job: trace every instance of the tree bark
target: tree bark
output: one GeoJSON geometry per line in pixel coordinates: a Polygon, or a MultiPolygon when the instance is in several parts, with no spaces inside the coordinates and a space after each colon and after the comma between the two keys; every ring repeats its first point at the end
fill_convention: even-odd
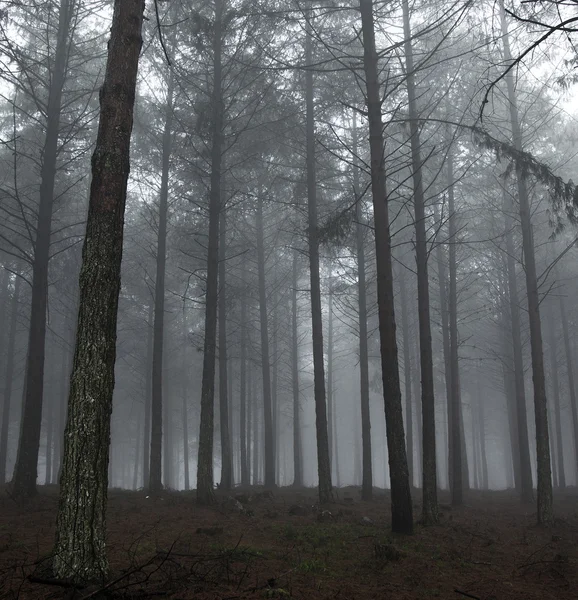
{"type": "Polygon", "coordinates": [[[555,417],[557,461],[558,479],[558,487],[562,488],[566,487],[564,452],[562,434],[562,427],[560,401],[560,389],[558,371],[556,327],[552,307],[551,307],[547,314],[548,320],[550,354],[550,372],[552,388],[554,416],[555,417]]]}
{"type": "MultiPolygon", "coordinates": [[[[530,338],[534,394],[534,406],[536,430],[537,490],[537,519],[539,524],[545,525],[553,523],[552,488],[546,395],[540,310],[540,301],[536,269],[529,196],[521,165],[517,165],[516,172],[520,219],[521,223],[525,265],[526,287],[528,302],[528,314],[530,326],[530,338]]],[[[523,151],[522,139],[513,76],[511,70],[506,76],[513,144],[517,150],[523,151]]],[[[503,50],[505,62],[509,64],[512,60],[509,43],[509,37],[503,0],[500,0],[500,8],[503,50]]]]}
{"type": "MultiPolygon", "coordinates": [[[[151,435],[150,460],[150,468],[148,486],[150,494],[157,494],[163,489],[162,478],[163,411],[164,317],[165,292],[166,254],[168,207],[168,193],[172,139],[173,103],[173,78],[171,70],[169,75],[162,146],[162,165],[161,184],[159,201],[156,266],[153,339],[152,372],[151,435]]],[[[169,474],[165,473],[165,484],[169,474]]],[[[163,425],[168,429],[168,422],[163,425]]]]}
{"type": "Polygon", "coordinates": [[[100,95],[101,114],[95,149],[92,159],[92,176],[86,234],[84,243],[80,276],[80,296],[77,332],[70,389],[55,545],[53,555],[53,569],[57,577],[81,584],[91,581],[103,581],[108,571],[105,543],[106,527],[107,473],[114,378],[116,331],[126,193],[130,165],[129,152],[139,55],[142,44],[143,0],[115,0],[105,79],[100,95]]]}
{"type": "Polygon", "coordinates": [[[70,26],[75,6],[75,0],[60,0],[59,21],[53,68],[51,73],[46,117],[47,123],[42,154],[41,179],[39,195],[38,217],[32,267],[32,289],[27,358],[25,376],[26,380],[19,441],[13,480],[13,494],[17,497],[28,497],[36,494],[36,485],[42,414],[45,354],[49,259],[54,188],[57,164],[58,146],[63,87],[65,83],[70,39],[70,26]]]}
{"type": "Polygon", "coordinates": [[[219,218],[221,207],[221,177],[224,109],[222,90],[222,34],[223,0],[215,0],[215,15],[213,35],[213,85],[212,114],[213,132],[212,136],[208,247],[205,304],[205,332],[201,400],[201,408],[199,442],[197,469],[197,500],[200,504],[205,505],[214,503],[213,482],[214,399],[218,292],[218,270],[219,218]]]}
{"type": "Polygon", "coordinates": [[[382,374],[391,486],[392,518],[392,528],[394,532],[409,533],[413,532],[413,511],[405,446],[395,321],[391,246],[384,160],[384,145],[378,73],[378,57],[376,51],[372,0],[360,0],[364,53],[371,162],[372,199],[373,199],[376,254],[378,305],[382,374]]]}
{"type": "Polygon", "coordinates": [[[0,435],[0,486],[6,482],[6,469],[11,403],[14,374],[14,355],[20,293],[21,278],[17,276],[14,282],[14,288],[10,305],[10,323],[8,333],[8,338],[6,348],[6,368],[4,382],[2,416],[0,435]]]}
{"type": "Polygon", "coordinates": [[[408,301],[406,287],[406,279],[403,265],[400,270],[400,289],[402,333],[404,348],[404,366],[406,417],[406,441],[409,478],[412,488],[415,484],[414,473],[413,440],[413,419],[411,355],[408,313],[408,301]]]}
{"type": "Polygon", "coordinates": [[[150,449],[151,427],[152,381],[152,365],[153,343],[153,326],[154,304],[152,299],[148,307],[147,329],[147,345],[145,370],[144,417],[143,448],[143,462],[142,466],[143,474],[143,487],[148,487],[150,479],[150,449]]]}
{"type": "MultiPolygon", "coordinates": [[[[311,294],[312,334],[314,378],[314,397],[315,403],[319,498],[321,505],[330,502],[333,496],[332,491],[326,400],[322,314],[319,263],[319,249],[316,178],[315,133],[313,87],[313,69],[307,69],[305,74],[306,94],[306,156],[308,212],[308,240],[311,294]]],[[[310,15],[307,15],[305,52],[307,65],[312,65],[312,37],[310,15]]]]}
{"type": "Polygon", "coordinates": [[[363,500],[370,501],[373,495],[372,454],[371,447],[371,428],[369,394],[369,370],[368,347],[367,305],[366,264],[365,254],[364,233],[365,222],[363,218],[359,176],[358,153],[358,137],[356,116],[354,112],[353,117],[352,141],[354,166],[353,171],[354,192],[356,200],[356,239],[358,291],[359,346],[360,386],[361,424],[362,448],[362,486],[361,495],[363,500]]]}
{"type": "Polygon", "coordinates": [[[330,465],[332,480],[335,480],[333,474],[335,470],[334,439],[334,430],[333,426],[334,418],[333,374],[333,280],[330,267],[328,296],[327,345],[327,410],[328,432],[328,445],[329,449],[330,465]]]}
{"type": "Polygon", "coordinates": [[[425,203],[423,189],[421,152],[413,59],[408,0],[403,0],[402,5],[403,10],[404,40],[408,102],[413,185],[413,193],[416,239],[416,254],[417,268],[421,382],[422,417],[423,421],[422,432],[423,437],[422,450],[422,523],[426,525],[438,523],[438,515],[436,468],[435,408],[432,342],[431,329],[428,269],[428,253],[426,231],[425,203]]]}
{"type": "Polygon", "coordinates": [[[188,325],[186,309],[186,303],[183,307],[183,335],[182,368],[182,414],[183,440],[183,458],[184,480],[184,488],[187,492],[190,488],[189,446],[188,417],[188,381],[189,355],[188,348],[189,344],[188,337],[188,325]]]}
{"type": "Polygon", "coordinates": [[[512,214],[513,204],[505,188],[503,194],[503,205],[507,262],[509,307],[512,339],[512,349],[516,406],[517,441],[519,450],[519,468],[521,501],[525,503],[533,503],[533,482],[530,455],[524,375],[521,328],[520,307],[515,261],[514,243],[512,234],[513,222],[512,214]]]}
{"type": "Polygon", "coordinates": [[[575,456],[574,473],[578,483],[578,409],[576,395],[574,376],[574,364],[572,352],[572,348],[570,343],[569,326],[566,314],[564,298],[560,297],[559,304],[564,342],[568,382],[570,404],[572,417],[575,456]]]}
{"type": "Polygon", "coordinates": [[[273,430],[271,386],[271,374],[269,341],[267,296],[265,274],[264,229],[263,216],[263,198],[260,190],[257,202],[257,213],[256,217],[259,299],[261,347],[261,364],[262,368],[264,431],[264,461],[265,465],[264,484],[267,489],[275,486],[275,454],[273,430]]]}
{"type": "Polygon", "coordinates": [[[231,443],[229,427],[228,369],[227,346],[227,335],[226,324],[227,314],[226,261],[226,216],[225,207],[222,205],[220,216],[219,265],[219,286],[218,309],[219,333],[219,397],[220,419],[221,455],[221,475],[220,488],[227,491],[232,488],[232,462],[231,443]]]}
{"type": "Polygon", "coordinates": [[[246,291],[245,287],[246,283],[246,274],[243,266],[242,275],[243,291],[241,299],[240,347],[240,419],[240,457],[241,485],[244,489],[250,482],[249,476],[248,444],[247,427],[247,347],[247,310],[246,306],[247,302],[246,291]]]}
{"type": "Polygon", "coordinates": [[[292,274],[292,297],[291,301],[292,317],[292,358],[291,362],[292,374],[293,416],[293,459],[294,475],[293,486],[298,487],[303,487],[303,470],[302,453],[301,430],[301,417],[299,379],[298,318],[298,298],[297,294],[298,280],[298,259],[299,255],[297,249],[293,249],[292,274]]]}

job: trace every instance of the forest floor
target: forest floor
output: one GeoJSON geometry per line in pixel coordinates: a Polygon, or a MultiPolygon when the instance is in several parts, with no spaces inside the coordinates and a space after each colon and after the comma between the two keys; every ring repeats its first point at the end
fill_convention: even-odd
{"type": "MultiPolygon", "coordinates": [[[[56,486],[40,487],[38,496],[27,506],[17,504],[0,487],[0,598],[38,599],[63,598],[148,598],[241,600],[260,598],[365,600],[370,599],[414,600],[428,598],[498,600],[578,599],[578,489],[559,492],[555,498],[556,524],[550,529],[536,527],[535,507],[521,508],[513,492],[469,492],[464,508],[451,509],[447,494],[441,493],[441,525],[426,528],[416,525],[414,536],[391,535],[388,493],[379,491],[374,502],[361,502],[358,488],[339,488],[335,504],[317,510],[315,489],[284,489],[269,493],[257,488],[232,493],[240,502],[222,497],[218,508],[198,508],[194,501],[194,492],[167,492],[157,498],[148,498],[144,492],[109,491],[108,548],[113,582],[104,589],[95,587],[79,590],[42,583],[42,571],[52,548],[58,493],[56,486]]],[[[419,519],[420,505],[415,499],[414,517],[419,519]]],[[[421,493],[414,489],[414,499],[421,493]]]]}

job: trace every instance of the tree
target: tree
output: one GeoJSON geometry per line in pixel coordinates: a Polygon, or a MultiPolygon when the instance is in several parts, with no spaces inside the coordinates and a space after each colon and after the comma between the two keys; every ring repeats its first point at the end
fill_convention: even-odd
{"type": "MultiPolygon", "coordinates": [[[[522,232],[530,330],[532,369],[533,375],[537,454],[537,519],[539,524],[548,525],[553,521],[551,472],[547,408],[544,367],[542,335],[540,316],[540,301],[531,218],[530,203],[525,175],[521,165],[516,165],[516,176],[520,219],[522,232]]],[[[523,151],[522,138],[513,76],[510,70],[506,77],[513,145],[518,152],[523,151]]],[[[509,42],[509,37],[503,0],[500,0],[500,13],[504,59],[509,64],[512,60],[509,42]]]]}
{"type": "MultiPolygon", "coordinates": [[[[314,104],[313,93],[313,70],[308,68],[305,75],[306,115],[306,160],[307,182],[308,224],[308,241],[311,295],[312,332],[314,375],[314,387],[318,470],[320,503],[328,503],[332,497],[331,469],[328,436],[325,380],[323,334],[319,264],[319,239],[317,207],[314,104]]],[[[308,67],[313,64],[311,18],[308,12],[306,19],[305,60],[308,67]]]]}
{"type": "Polygon", "coordinates": [[[87,224],[80,277],[80,298],[76,339],[70,389],[54,553],[53,568],[56,576],[78,583],[102,579],[107,576],[108,564],[105,548],[105,526],[111,415],[114,380],[115,346],[126,190],[130,166],[129,155],[138,64],[142,42],[144,0],[115,0],[105,77],[100,96],[100,119],[95,150],[92,159],[92,175],[87,224]]]}
{"type": "Polygon", "coordinates": [[[394,308],[393,279],[391,259],[391,244],[389,228],[388,201],[384,163],[384,144],[378,74],[378,57],[376,49],[372,0],[360,0],[364,54],[371,163],[371,180],[374,217],[377,275],[379,328],[383,387],[391,484],[392,531],[403,533],[413,533],[413,513],[404,434],[394,308]]]}
{"type": "Polygon", "coordinates": [[[422,164],[420,143],[414,66],[408,1],[404,0],[402,5],[403,9],[404,39],[406,70],[412,167],[414,212],[416,233],[416,251],[418,290],[418,303],[422,400],[423,428],[423,486],[422,523],[427,524],[435,524],[438,520],[436,466],[435,407],[432,342],[430,316],[430,309],[425,207],[422,173],[422,164]]]}
{"type": "Polygon", "coordinates": [[[29,349],[26,372],[25,395],[17,457],[13,480],[13,492],[15,496],[30,496],[36,493],[37,468],[41,429],[45,349],[48,278],[53,203],[63,89],[66,81],[68,56],[71,42],[71,24],[76,8],[76,0],[60,0],[58,29],[46,111],[46,130],[42,154],[43,159],[42,164],[37,223],[32,268],[32,294],[30,314],[29,340],[28,345],[29,349]]]}

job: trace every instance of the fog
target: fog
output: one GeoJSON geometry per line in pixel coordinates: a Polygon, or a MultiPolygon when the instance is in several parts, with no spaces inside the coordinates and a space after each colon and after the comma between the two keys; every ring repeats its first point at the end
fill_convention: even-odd
{"type": "Polygon", "coordinates": [[[353,485],[367,502],[375,490],[391,490],[393,531],[409,532],[413,529],[412,500],[422,499],[423,524],[438,522],[438,490],[460,507],[475,490],[511,490],[521,501],[538,502],[537,522],[552,523],[552,491],[578,485],[578,408],[576,400],[578,309],[577,188],[576,50],[571,41],[574,7],[559,3],[328,2],[258,3],[229,0],[146,3],[117,1],[111,2],[56,1],[0,4],[0,431],[0,481],[14,498],[31,498],[40,486],[62,484],[58,534],[66,530],[65,499],[85,497],[106,507],[106,488],[143,491],[147,498],[178,490],[194,490],[200,506],[248,487],[311,489],[323,504],[344,498],[353,485]]]}

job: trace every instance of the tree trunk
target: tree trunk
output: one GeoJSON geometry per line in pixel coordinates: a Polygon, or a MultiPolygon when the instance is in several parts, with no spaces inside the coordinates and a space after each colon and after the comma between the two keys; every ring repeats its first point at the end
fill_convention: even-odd
{"type": "Polygon", "coordinates": [[[300,393],[299,384],[298,315],[298,259],[299,255],[297,249],[293,249],[292,278],[292,359],[291,363],[292,373],[293,415],[293,458],[294,476],[293,485],[296,487],[303,487],[303,465],[302,458],[300,393]]]}
{"type": "Polygon", "coordinates": [[[384,400],[391,485],[392,526],[393,532],[408,533],[413,532],[413,511],[405,446],[396,336],[391,248],[389,226],[388,203],[384,162],[384,145],[378,73],[378,57],[376,52],[372,0],[360,0],[364,53],[371,162],[372,195],[374,212],[380,345],[384,400]]]}
{"type": "Polygon", "coordinates": [[[573,471],[578,485],[578,409],[576,399],[576,394],[574,376],[574,364],[570,342],[569,330],[569,326],[566,314],[564,299],[560,295],[559,304],[564,342],[567,373],[568,379],[569,396],[572,418],[575,456],[574,467],[573,471]]]}
{"type": "Polygon", "coordinates": [[[328,331],[327,342],[327,410],[328,432],[328,440],[331,474],[334,481],[334,462],[335,458],[334,453],[334,432],[333,428],[334,414],[333,379],[333,288],[332,290],[333,282],[332,274],[330,269],[328,299],[328,318],[327,327],[328,331]]]}
{"type": "MultiPolygon", "coordinates": [[[[173,98],[173,78],[171,70],[169,75],[165,116],[165,121],[162,144],[162,168],[159,204],[159,218],[157,242],[154,316],[153,339],[152,372],[151,436],[150,461],[150,468],[148,486],[150,494],[158,494],[162,489],[163,396],[164,316],[166,260],[167,226],[168,212],[168,193],[170,162],[172,142],[173,98]]],[[[168,473],[165,473],[165,485],[168,480],[168,473]]],[[[168,421],[164,429],[168,429],[168,421]]]]}
{"type": "Polygon", "coordinates": [[[222,205],[220,216],[219,265],[219,286],[218,309],[219,331],[219,397],[220,417],[221,463],[222,464],[220,485],[221,489],[228,491],[232,486],[232,462],[231,443],[229,427],[229,413],[227,347],[226,315],[227,309],[226,266],[226,216],[225,207],[222,205]]]}
{"type": "Polygon", "coordinates": [[[248,445],[249,444],[247,433],[247,361],[247,320],[246,307],[247,301],[245,285],[246,285],[246,277],[245,270],[243,267],[242,276],[243,290],[241,300],[240,349],[240,420],[240,435],[241,485],[244,489],[250,482],[249,476],[248,445]]]}
{"type": "Polygon", "coordinates": [[[359,167],[357,163],[358,149],[358,140],[356,114],[353,113],[353,153],[354,167],[353,171],[354,191],[356,202],[356,242],[358,286],[359,345],[360,387],[361,421],[362,449],[362,486],[361,495],[363,500],[370,501],[373,495],[372,453],[371,448],[371,429],[369,395],[369,370],[368,347],[367,312],[366,266],[364,238],[364,229],[365,225],[362,210],[359,175],[359,167]]]}
{"type": "MultiPolygon", "coordinates": [[[[453,478],[453,465],[454,459],[453,455],[452,420],[452,398],[450,345],[449,326],[449,317],[446,284],[447,286],[447,275],[445,261],[441,244],[437,244],[436,253],[436,258],[438,269],[441,320],[442,328],[442,342],[444,362],[444,379],[446,391],[447,417],[448,439],[448,482],[450,491],[454,489],[453,478]]],[[[437,207],[433,207],[436,221],[441,230],[442,223],[441,218],[438,214],[437,207]]],[[[459,460],[461,463],[461,456],[459,460]]]]}
{"type": "MultiPolygon", "coordinates": [[[[312,334],[314,381],[314,398],[315,402],[319,497],[320,504],[325,504],[332,500],[332,490],[326,403],[322,315],[319,262],[319,249],[316,178],[315,135],[313,85],[313,70],[306,69],[306,152],[308,215],[308,240],[311,294],[312,334]]],[[[306,30],[306,65],[312,65],[312,36],[310,15],[307,15],[306,30]]]]}
{"type": "Polygon", "coordinates": [[[256,220],[257,236],[259,301],[261,346],[261,354],[264,419],[264,459],[265,463],[264,484],[267,489],[275,486],[275,453],[273,433],[271,386],[271,374],[269,344],[267,297],[265,274],[264,231],[263,214],[263,200],[261,191],[259,191],[256,220]]]}
{"type": "Polygon", "coordinates": [[[188,423],[188,378],[189,358],[188,347],[189,343],[188,338],[188,325],[186,309],[186,303],[183,307],[183,335],[182,368],[182,414],[183,440],[183,458],[184,480],[184,488],[187,492],[190,488],[189,446],[188,423]]]}
{"type": "Polygon", "coordinates": [[[246,440],[247,444],[246,448],[247,454],[247,466],[248,486],[253,482],[252,473],[252,460],[254,453],[251,445],[253,432],[253,387],[252,366],[250,360],[247,366],[247,422],[246,420],[247,435],[246,440]]]}
{"type": "Polygon", "coordinates": [[[407,455],[409,474],[409,478],[411,486],[415,486],[414,471],[413,446],[413,421],[411,363],[411,356],[408,314],[408,301],[406,287],[405,267],[401,266],[399,275],[400,287],[401,313],[404,350],[404,367],[406,412],[406,437],[407,455]]]}
{"type": "Polygon", "coordinates": [[[457,312],[457,285],[456,236],[457,232],[454,199],[453,172],[453,157],[450,149],[447,156],[448,166],[448,173],[449,251],[449,284],[448,299],[450,370],[450,392],[449,396],[451,400],[450,421],[450,432],[452,448],[452,505],[457,506],[463,505],[463,487],[468,483],[464,481],[463,462],[467,457],[462,442],[462,413],[459,377],[459,368],[457,312]],[[460,452],[455,450],[460,447],[460,452]]]}
{"type": "Polygon", "coordinates": [[[482,376],[478,372],[477,399],[478,421],[480,440],[481,473],[482,476],[481,483],[483,489],[489,489],[488,465],[487,461],[486,440],[485,412],[484,407],[484,401],[482,393],[482,376]]]}
{"type": "MultiPolygon", "coordinates": [[[[516,174],[523,244],[530,330],[530,337],[534,393],[534,401],[536,432],[537,484],[537,519],[539,524],[549,524],[553,522],[552,489],[547,408],[540,313],[540,299],[536,269],[529,197],[522,167],[517,165],[516,174]]],[[[521,133],[512,70],[506,76],[513,143],[518,152],[523,150],[521,133]]],[[[509,44],[509,38],[504,7],[504,1],[500,0],[500,7],[503,49],[505,62],[510,65],[512,59],[509,44]]]]}
{"type": "Polygon", "coordinates": [[[153,343],[153,325],[154,303],[151,299],[148,310],[147,327],[147,341],[146,362],[144,370],[145,374],[144,415],[143,450],[143,462],[142,466],[143,474],[143,487],[148,487],[150,479],[150,448],[151,426],[152,382],[152,365],[153,343]]]}
{"type": "Polygon", "coordinates": [[[556,328],[552,306],[547,314],[548,316],[548,322],[550,354],[550,372],[552,386],[553,404],[555,420],[557,449],[558,487],[565,488],[566,484],[564,460],[564,454],[562,434],[561,410],[560,405],[560,390],[558,372],[557,349],[558,343],[556,335],[556,328]]]}
{"type": "Polygon", "coordinates": [[[82,257],[78,322],[73,367],[71,378],[59,507],[57,519],[53,566],[56,577],[79,583],[104,580],[109,569],[105,550],[107,483],[107,472],[114,377],[116,331],[122,250],[124,214],[129,167],[129,154],[138,63],[142,41],[141,35],[144,7],[143,0],[115,0],[104,83],[100,93],[101,116],[92,163],[92,176],[86,233],[82,257]]]}
{"type": "Polygon", "coordinates": [[[511,212],[513,208],[513,204],[506,190],[503,188],[503,205],[507,263],[509,304],[512,338],[512,347],[516,408],[516,415],[519,455],[520,464],[516,466],[519,468],[521,500],[524,504],[533,502],[533,486],[529,442],[524,376],[524,367],[523,363],[520,308],[515,261],[514,241],[512,236],[513,220],[511,212]]]}
{"type": "Polygon", "coordinates": [[[14,364],[15,344],[18,315],[18,310],[20,295],[21,277],[15,276],[14,288],[10,305],[10,321],[6,351],[6,369],[5,374],[3,396],[2,417],[0,435],[0,486],[6,482],[6,469],[11,403],[14,374],[14,364]]]}
{"type": "Polygon", "coordinates": [[[209,228],[205,304],[205,332],[203,364],[199,445],[197,468],[197,501],[201,504],[210,504],[214,502],[213,483],[214,402],[218,289],[218,266],[219,218],[221,207],[221,174],[224,107],[222,93],[222,34],[223,0],[215,0],[215,16],[213,36],[213,88],[212,111],[213,135],[212,141],[209,210],[209,228]]]}
{"type": "Polygon", "coordinates": [[[52,483],[53,453],[52,449],[53,443],[53,414],[54,410],[52,405],[53,401],[52,397],[50,402],[45,404],[46,414],[46,444],[45,467],[45,485],[48,485],[52,483]]]}
{"type": "Polygon", "coordinates": [[[422,432],[423,436],[422,451],[422,478],[423,484],[422,523],[426,525],[435,524],[438,520],[436,465],[435,412],[432,340],[431,331],[428,268],[428,253],[426,231],[425,203],[423,190],[421,150],[419,132],[416,94],[408,0],[403,0],[404,41],[409,112],[410,140],[412,160],[413,192],[416,239],[416,256],[417,266],[421,383],[422,417],[423,421],[422,432]]]}
{"type": "Polygon", "coordinates": [[[132,489],[137,491],[138,487],[138,479],[139,469],[141,462],[141,438],[142,420],[141,415],[137,414],[136,418],[137,422],[136,436],[135,443],[135,457],[133,475],[132,489]]]}
{"type": "Polygon", "coordinates": [[[49,261],[53,200],[56,171],[62,98],[62,91],[65,83],[70,42],[70,26],[75,6],[75,0],[61,0],[59,11],[59,22],[53,68],[51,72],[48,94],[46,134],[41,155],[42,159],[38,212],[32,269],[32,289],[28,343],[28,349],[25,376],[25,397],[22,412],[20,435],[13,480],[13,495],[17,497],[28,497],[36,494],[37,467],[39,450],[42,414],[44,374],[49,261]]]}

